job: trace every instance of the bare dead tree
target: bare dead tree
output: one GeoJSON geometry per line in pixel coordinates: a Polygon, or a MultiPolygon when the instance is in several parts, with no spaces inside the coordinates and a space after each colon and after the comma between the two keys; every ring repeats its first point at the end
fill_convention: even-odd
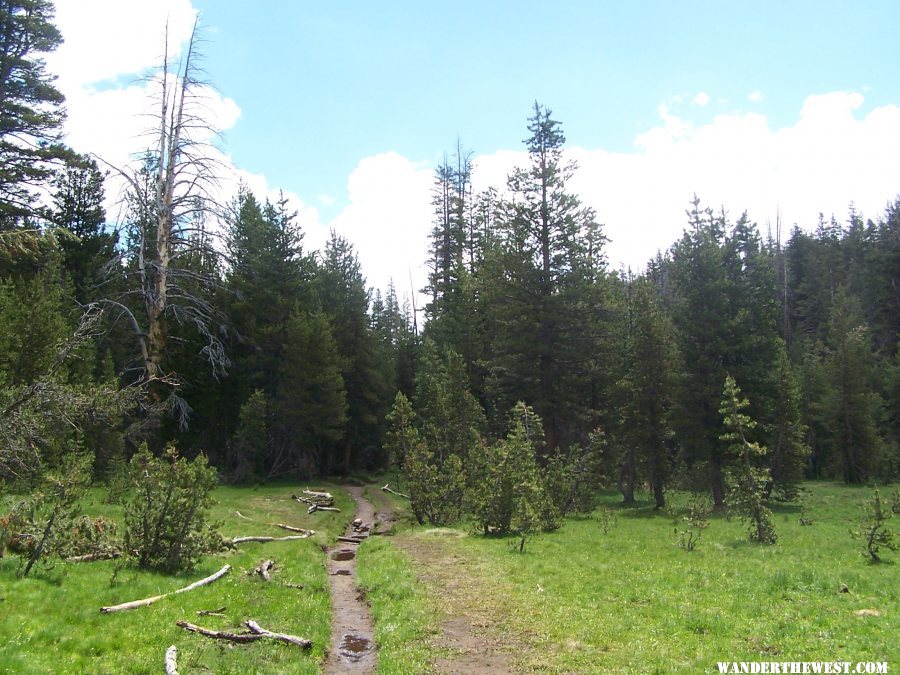
{"type": "Polygon", "coordinates": [[[170,322],[193,327],[204,342],[201,352],[218,378],[228,365],[218,328],[220,318],[211,298],[219,279],[215,272],[216,253],[208,223],[222,214],[215,196],[219,163],[209,139],[220,135],[209,123],[208,88],[198,64],[198,28],[196,22],[187,46],[177,65],[170,60],[167,35],[162,68],[150,80],[156,87],[153,141],[136,168],[111,167],[127,182],[127,258],[120,266],[131,281],[123,295],[105,300],[131,325],[140,352],[135,364],[139,380],[147,383],[151,405],[165,400],[169,410],[186,426],[190,409],[178,394],[181,380],[169,367],[166,358],[173,339],[170,322]]]}

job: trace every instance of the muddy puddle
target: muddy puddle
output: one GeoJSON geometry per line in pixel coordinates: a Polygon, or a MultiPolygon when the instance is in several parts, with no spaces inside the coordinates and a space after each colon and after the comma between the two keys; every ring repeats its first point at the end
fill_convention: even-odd
{"type": "Polygon", "coordinates": [[[354,661],[361,658],[372,649],[372,644],[370,640],[357,635],[344,635],[340,646],[339,651],[342,656],[354,661]]]}

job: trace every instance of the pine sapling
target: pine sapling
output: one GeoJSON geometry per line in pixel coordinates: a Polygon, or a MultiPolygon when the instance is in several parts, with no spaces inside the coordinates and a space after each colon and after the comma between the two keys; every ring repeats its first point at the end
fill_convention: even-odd
{"type": "Polygon", "coordinates": [[[863,539],[866,547],[863,555],[872,563],[883,562],[879,553],[882,548],[892,551],[896,551],[898,546],[894,543],[893,532],[885,524],[893,515],[892,509],[887,508],[887,504],[882,501],[877,485],[873,492],[873,497],[865,502],[865,514],[860,523],[861,529],[850,532],[854,538],[863,539]]]}

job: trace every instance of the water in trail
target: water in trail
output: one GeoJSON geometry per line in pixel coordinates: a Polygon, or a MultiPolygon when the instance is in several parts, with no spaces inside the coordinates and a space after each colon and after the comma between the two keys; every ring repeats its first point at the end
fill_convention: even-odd
{"type": "MultiPolygon", "coordinates": [[[[326,673],[332,674],[355,673],[375,673],[376,653],[374,638],[374,623],[369,606],[357,587],[356,572],[356,543],[339,543],[326,550],[326,567],[329,577],[332,601],[332,626],[331,645],[326,665],[326,673]]],[[[344,486],[357,503],[356,520],[348,528],[346,537],[361,540],[367,536],[375,520],[374,506],[362,497],[362,487],[344,486]]]]}

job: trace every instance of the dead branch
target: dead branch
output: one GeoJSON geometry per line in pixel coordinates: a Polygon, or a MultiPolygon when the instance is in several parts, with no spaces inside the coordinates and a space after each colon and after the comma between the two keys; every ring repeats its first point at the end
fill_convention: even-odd
{"type": "Polygon", "coordinates": [[[177,649],[175,645],[171,645],[166,651],[165,656],[165,669],[166,675],[178,675],[177,664],[177,649]]]}
{"type": "Polygon", "coordinates": [[[96,552],[77,556],[67,557],[66,562],[73,563],[99,561],[97,560],[104,560],[115,559],[121,557],[121,553],[117,551],[106,551],[104,552],[96,552]]]}
{"type": "Polygon", "coordinates": [[[283,537],[261,536],[246,536],[236,537],[231,540],[232,545],[249,542],[259,542],[261,543],[277,541],[288,541],[305,539],[310,537],[315,532],[311,530],[307,534],[287,536],[283,537]]]}
{"type": "Polygon", "coordinates": [[[275,522],[274,526],[290,531],[297,532],[304,534],[310,535],[314,534],[314,531],[302,528],[295,527],[284,524],[276,523],[275,522]]]}
{"type": "Polygon", "coordinates": [[[306,649],[312,648],[312,641],[308,639],[287,634],[272,632],[262,628],[254,620],[249,620],[244,623],[255,635],[263,636],[297,646],[306,649]]]}
{"type": "Polygon", "coordinates": [[[327,506],[323,506],[316,504],[312,504],[308,509],[308,514],[311,514],[317,511],[340,512],[339,508],[327,506]]]}
{"type": "Polygon", "coordinates": [[[258,641],[264,637],[263,635],[251,633],[236,633],[207,629],[185,621],[179,620],[176,625],[188,631],[197,633],[211,638],[225,640],[237,643],[246,643],[258,641]]]}
{"type": "Polygon", "coordinates": [[[183,588],[167,593],[140,600],[128,602],[113,606],[105,607],[100,608],[101,613],[110,613],[128,610],[152,604],[165,597],[190,591],[202,586],[210,584],[228,573],[231,567],[227,564],[217,572],[205,578],[191,584],[183,588]]]}
{"type": "Polygon", "coordinates": [[[268,559],[263,561],[252,570],[252,573],[258,574],[260,576],[267,582],[271,580],[270,572],[274,568],[275,564],[274,560],[268,559]]]}
{"type": "Polygon", "coordinates": [[[223,606],[218,608],[210,610],[199,610],[196,612],[198,616],[224,616],[223,612],[227,609],[223,606]]]}
{"type": "Polygon", "coordinates": [[[334,499],[332,494],[328,492],[317,491],[313,491],[307,488],[302,493],[317,500],[322,500],[326,501],[333,502],[334,499]]]}
{"type": "Polygon", "coordinates": [[[240,513],[240,511],[235,511],[236,516],[245,520],[252,521],[253,519],[247,517],[240,513]]]}
{"type": "Polygon", "coordinates": [[[389,488],[389,484],[385,484],[381,489],[382,491],[390,493],[403,498],[410,499],[409,495],[401,493],[389,488]]]}

